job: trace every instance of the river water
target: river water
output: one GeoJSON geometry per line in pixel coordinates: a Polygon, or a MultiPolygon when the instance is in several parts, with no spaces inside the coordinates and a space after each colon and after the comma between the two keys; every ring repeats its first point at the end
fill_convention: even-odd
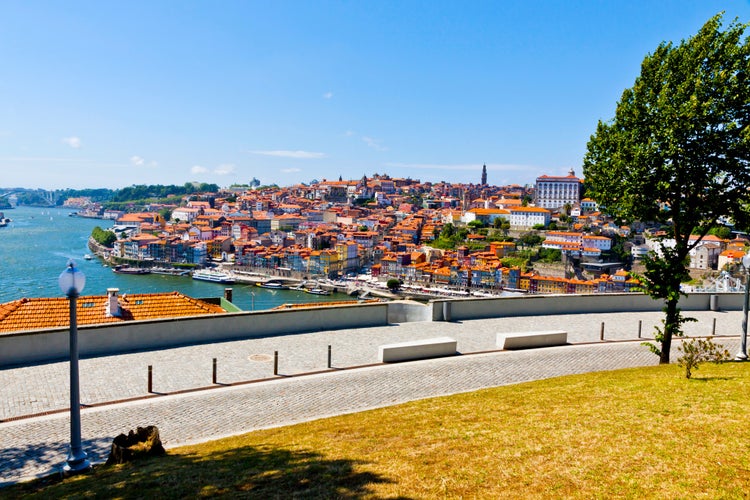
{"type": "Polygon", "coordinates": [[[111,227],[112,221],[68,216],[73,210],[58,208],[19,207],[2,211],[6,217],[12,220],[7,227],[0,227],[0,304],[26,297],[59,297],[63,295],[58,285],[58,277],[65,268],[69,259],[73,259],[86,277],[86,283],[82,295],[105,295],[107,288],[118,288],[121,293],[152,293],[177,291],[194,298],[221,297],[227,285],[233,289],[233,303],[244,310],[267,310],[283,304],[333,301],[351,299],[344,294],[333,294],[329,296],[319,296],[293,290],[270,290],[246,284],[225,285],[194,280],[188,276],[170,276],[154,274],[142,275],[128,275],[116,274],[99,259],[85,260],[84,255],[90,252],[86,244],[93,228],[99,226],[105,229],[111,227]]]}

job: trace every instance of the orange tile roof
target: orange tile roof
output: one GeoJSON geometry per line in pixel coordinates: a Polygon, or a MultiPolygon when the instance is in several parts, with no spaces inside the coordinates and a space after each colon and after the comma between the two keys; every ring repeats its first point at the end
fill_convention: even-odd
{"type": "MultiPolygon", "coordinates": [[[[170,293],[140,294],[122,294],[118,298],[122,313],[120,317],[107,317],[106,312],[107,296],[80,296],[77,302],[77,321],[79,325],[86,325],[108,323],[119,323],[136,320],[159,319],[225,313],[224,309],[217,305],[189,297],[175,291],[170,293]]],[[[49,328],[69,327],[69,306],[68,299],[64,297],[57,298],[24,298],[0,305],[0,333],[4,333],[49,328]]]]}

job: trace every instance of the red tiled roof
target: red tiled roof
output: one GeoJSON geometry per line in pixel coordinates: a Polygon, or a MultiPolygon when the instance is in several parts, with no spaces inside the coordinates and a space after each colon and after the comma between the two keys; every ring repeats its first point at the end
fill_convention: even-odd
{"type": "MultiPolygon", "coordinates": [[[[80,296],[77,301],[77,321],[79,325],[110,323],[119,323],[136,320],[159,319],[225,313],[224,309],[217,305],[189,297],[175,291],[170,293],[142,294],[124,294],[118,297],[121,310],[121,317],[107,317],[106,310],[107,296],[80,296]]],[[[24,298],[0,305],[0,333],[33,330],[47,328],[69,327],[69,305],[67,297],[57,298],[24,298]]]]}

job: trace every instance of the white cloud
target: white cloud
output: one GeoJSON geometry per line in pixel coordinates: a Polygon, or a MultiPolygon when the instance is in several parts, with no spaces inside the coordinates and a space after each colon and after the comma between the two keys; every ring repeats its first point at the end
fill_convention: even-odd
{"type": "Polygon", "coordinates": [[[385,151],[388,149],[381,145],[379,140],[370,137],[364,136],[362,136],[362,139],[369,147],[378,151],[385,151]]]}
{"type": "Polygon", "coordinates": [[[344,136],[349,137],[351,137],[357,134],[354,131],[348,130],[344,132],[344,136]]]}
{"type": "Polygon", "coordinates": [[[331,99],[333,96],[334,95],[333,92],[329,92],[331,91],[324,93],[323,96],[324,99],[331,99]]]}
{"type": "Polygon", "coordinates": [[[314,159],[327,157],[324,153],[304,151],[300,150],[254,150],[256,151],[249,151],[254,154],[268,156],[298,159],[314,159]]]}
{"type": "Polygon", "coordinates": [[[234,164],[221,164],[212,172],[218,175],[227,175],[235,173],[236,168],[234,164]]]}
{"type": "Polygon", "coordinates": [[[286,168],[281,170],[282,173],[297,173],[302,171],[301,169],[297,168],[286,168]]]}
{"type": "Polygon", "coordinates": [[[75,136],[70,136],[72,137],[68,137],[61,139],[62,143],[66,144],[72,148],[77,149],[81,147],[81,140],[80,138],[75,136]]]}
{"type": "Polygon", "coordinates": [[[198,165],[194,165],[191,169],[191,173],[196,174],[200,174],[207,173],[208,169],[202,166],[198,165]]]}
{"type": "Polygon", "coordinates": [[[130,162],[132,166],[141,167],[147,166],[153,168],[158,167],[159,163],[154,160],[147,160],[137,155],[130,156],[130,162]]]}

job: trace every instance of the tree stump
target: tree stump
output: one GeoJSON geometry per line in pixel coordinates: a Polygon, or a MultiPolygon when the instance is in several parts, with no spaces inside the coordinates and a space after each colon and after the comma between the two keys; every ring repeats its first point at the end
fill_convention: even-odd
{"type": "Polygon", "coordinates": [[[120,464],[136,460],[143,457],[156,456],[160,456],[166,453],[162,445],[159,435],[159,429],[155,426],[150,426],[146,427],[138,427],[135,432],[131,430],[127,435],[121,434],[114,438],[106,465],[120,464]]]}

